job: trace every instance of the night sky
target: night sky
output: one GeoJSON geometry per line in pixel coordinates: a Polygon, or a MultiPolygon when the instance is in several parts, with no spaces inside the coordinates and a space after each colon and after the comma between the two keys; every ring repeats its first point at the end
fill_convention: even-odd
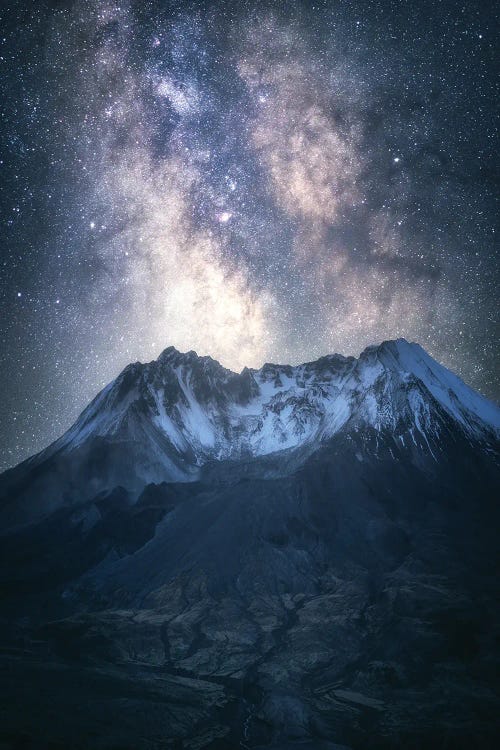
{"type": "Polygon", "coordinates": [[[270,361],[296,364],[332,352],[357,355],[368,344],[401,336],[421,343],[432,355],[489,397],[499,398],[495,373],[498,271],[495,229],[498,135],[495,120],[495,50],[497,45],[494,3],[412,2],[138,2],[21,0],[2,4],[0,63],[2,92],[0,337],[1,341],[0,458],[4,468],[43,448],[65,430],[90,399],[130,361],[155,359],[167,345],[212,356],[234,370],[270,361]]]}

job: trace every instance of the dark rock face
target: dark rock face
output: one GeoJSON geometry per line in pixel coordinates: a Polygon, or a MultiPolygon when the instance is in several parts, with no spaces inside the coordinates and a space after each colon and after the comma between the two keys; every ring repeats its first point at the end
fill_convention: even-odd
{"type": "MultiPolygon", "coordinates": [[[[496,596],[498,575],[499,475],[490,426],[483,433],[471,432],[435,402],[420,379],[410,373],[403,379],[408,392],[425,394],[424,406],[410,417],[401,406],[395,426],[371,425],[356,412],[344,426],[326,439],[274,453],[207,460],[188,481],[165,481],[136,488],[118,486],[96,492],[81,477],[77,502],[46,503],[47,513],[32,515],[32,503],[47,501],[38,495],[36,479],[24,473],[23,502],[30,520],[6,527],[1,540],[1,699],[0,746],[10,748],[274,748],[352,748],[494,748],[499,729],[498,668],[499,610],[496,596]],[[435,415],[427,431],[413,429],[425,407],[435,415]]],[[[195,361],[197,403],[211,403],[222,398],[247,404],[264,381],[279,389],[295,370],[267,364],[257,384],[244,370],[237,385],[219,386],[233,380],[222,367],[195,361]]],[[[323,358],[317,369],[352,366],[351,360],[323,358]]],[[[120,459],[107,452],[103,459],[110,472],[120,473],[120,459]]],[[[177,358],[175,350],[167,350],[163,358],[177,358]]],[[[57,458],[65,466],[64,451],[57,458]]]]}

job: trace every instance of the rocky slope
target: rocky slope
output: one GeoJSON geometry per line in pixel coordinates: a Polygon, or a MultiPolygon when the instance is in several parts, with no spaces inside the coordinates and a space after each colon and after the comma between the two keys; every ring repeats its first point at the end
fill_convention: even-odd
{"type": "Polygon", "coordinates": [[[47,450],[1,477],[3,531],[1,539],[2,665],[0,741],[12,748],[330,748],[443,748],[494,747],[499,728],[498,663],[498,461],[499,410],[430,358],[419,346],[401,340],[366,349],[358,359],[334,356],[296,367],[269,365],[235,375],[208,358],[166,350],[155,363],[131,365],[91,403],[68,433],[47,450]]]}

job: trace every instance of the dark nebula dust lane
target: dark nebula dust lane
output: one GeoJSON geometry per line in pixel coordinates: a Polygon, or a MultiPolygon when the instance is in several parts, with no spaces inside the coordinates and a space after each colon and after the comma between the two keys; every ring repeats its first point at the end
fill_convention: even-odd
{"type": "Polygon", "coordinates": [[[47,1],[2,3],[0,59],[2,82],[0,342],[2,347],[1,461],[4,468],[39,450],[63,431],[95,393],[130,361],[154,359],[168,345],[210,355],[235,371],[269,361],[299,363],[333,351],[356,355],[368,344],[401,336],[417,342],[487,396],[495,398],[495,344],[497,267],[495,235],[497,129],[495,125],[495,15],[493,3],[369,2],[135,2],[47,1]]]}

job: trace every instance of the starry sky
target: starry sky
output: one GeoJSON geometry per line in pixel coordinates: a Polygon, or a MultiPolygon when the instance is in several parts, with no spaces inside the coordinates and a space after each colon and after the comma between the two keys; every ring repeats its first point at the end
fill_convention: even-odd
{"type": "Polygon", "coordinates": [[[297,364],[331,352],[357,355],[366,345],[401,336],[416,341],[488,397],[497,398],[497,247],[495,231],[498,135],[495,116],[497,28],[493,3],[428,0],[337,0],[329,2],[227,2],[75,0],[2,2],[0,13],[1,127],[0,364],[0,467],[6,468],[46,446],[69,426],[89,400],[130,361],[150,361],[169,345],[210,355],[235,371],[269,361],[297,364]]]}

